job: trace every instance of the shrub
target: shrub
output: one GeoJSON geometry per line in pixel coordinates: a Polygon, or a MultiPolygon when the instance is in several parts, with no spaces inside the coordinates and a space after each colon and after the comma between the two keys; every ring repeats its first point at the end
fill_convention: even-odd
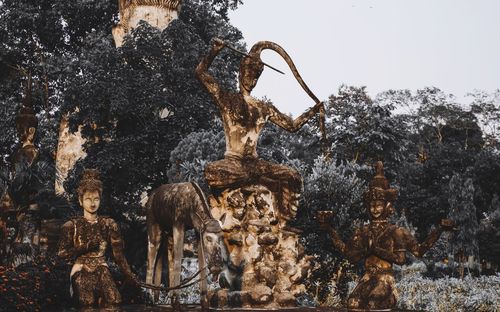
{"type": "Polygon", "coordinates": [[[463,279],[451,278],[447,277],[434,280],[425,278],[418,274],[411,274],[402,278],[397,284],[397,288],[399,293],[398,304],[398,308],[402,309],[432,311],[454,311],[458,312],[462,311],[466,312],[471,311],[500,311],[500,275],[475,277],[467,276],[463,279]]]}

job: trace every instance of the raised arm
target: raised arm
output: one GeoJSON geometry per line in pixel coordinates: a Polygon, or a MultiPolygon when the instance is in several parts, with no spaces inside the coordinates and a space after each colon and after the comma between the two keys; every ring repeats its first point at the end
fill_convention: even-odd
{"type": "Polygon", "coordinates": [[[198,65],[196,69],[196,74],[198,78],[204,85],[209,92],[213,97],[217,103],[220,97],[220,93],[221,91],[220,87],[216,81],[215,81],[214,77],[209,74],[208,69],[212,63],[215,58],[220,52],[224,47],[224,42],[219,39],[214,39],[212,47],[208,55],[204,57],[198,65]]]}
{"type": "Polygon", "coordinates": [[[406,249],[416,256],[421,258],[428,250],[432,248],[439,238],[444,231],[452,231],[454,226],[454,222],[449,219],[443,219],[438,227],[431,231],[427,237],[423,242],[419,244],[412,234],[405,230],[404,234],[404,238],[406,249]]]}
{"type": "Polygon", "coordinates": [[[323,104],[321,101],[314,106],[310,108],[305,112],[301,115],[295,119],[293,119],[289,116],[280,112],[276,107],[270,104],[270,111],[271,111],[269,119],[274,123],[280,127],[290,132],[295,132],[297,131],[316,114],[318,113],[323,104]]]}

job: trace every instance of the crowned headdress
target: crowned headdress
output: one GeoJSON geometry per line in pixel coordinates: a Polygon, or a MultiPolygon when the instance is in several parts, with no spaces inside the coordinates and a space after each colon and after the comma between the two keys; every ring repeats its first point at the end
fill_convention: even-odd
{"type": "Polygon", "coordinates": [[[369,185],[369,190],[363,194],[364,200],[367,205],[371,202],[375,200],[380,200],[389,202],[393,203],[396,199],[399,192],[395,189],[389,187],[389,183],[387,179],[384,174],[384,169],[382,161],[378,161],[375,165],[376,174],[372,180],[369,185]]]}
{"type": "Polygon", "coordinates": [[[96,169],[85,169],[79,184],[77,190],[79,196],[83,196],[85,192],[89,191],[93,192],[94,191],[98,191],[100,195],[101,193],[102,195],[102,182],[100,179],[100,175],[98,170],[96,169]]]}

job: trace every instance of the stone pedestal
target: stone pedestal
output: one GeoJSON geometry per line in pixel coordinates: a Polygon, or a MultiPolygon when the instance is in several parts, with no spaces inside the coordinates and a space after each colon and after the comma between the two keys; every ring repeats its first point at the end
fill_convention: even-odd
{"type": "Polygon", "coordinates": [[[305,257],[296,232],[287,227],[285,218],[279,214],[277,196],[264,186],[258,185],[252,185],[245,187],[226,190],[219,195],[213,195],[209,198],[214,218],[221,222],[229,252],[230,264],[230,273],[227,279],[227,285],[220,285],[230,288],[215,291],[209,295],[212,307],[242,307],[265,308],[292,307],[296,305],[295,297],[305,292],[305,287],[302,282],[309,272],[309,257],[305,257]]]}

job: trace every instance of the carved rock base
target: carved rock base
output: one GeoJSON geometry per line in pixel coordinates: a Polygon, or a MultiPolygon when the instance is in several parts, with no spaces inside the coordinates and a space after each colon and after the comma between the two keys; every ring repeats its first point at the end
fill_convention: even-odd
{"type": "Polygon", "coordinates": [[[230,264],[229,274],[225,277],[227,282],[220,285],[230,288],[215,291],[209,295],[211,306],[216,307],[242,307],[267,308],[292,307],[296,305],[295,298],[305,292],[305,287],[302,282],[309,272],[309,257],[305,257],[296,232],[287,229],[285,219],[279,215],[277,196],[261,185],[253,185],[236,189],[227,189],[219,195],[213,195],[209,198],[214,218],[221,222],[229,252],[230,264]]]}

